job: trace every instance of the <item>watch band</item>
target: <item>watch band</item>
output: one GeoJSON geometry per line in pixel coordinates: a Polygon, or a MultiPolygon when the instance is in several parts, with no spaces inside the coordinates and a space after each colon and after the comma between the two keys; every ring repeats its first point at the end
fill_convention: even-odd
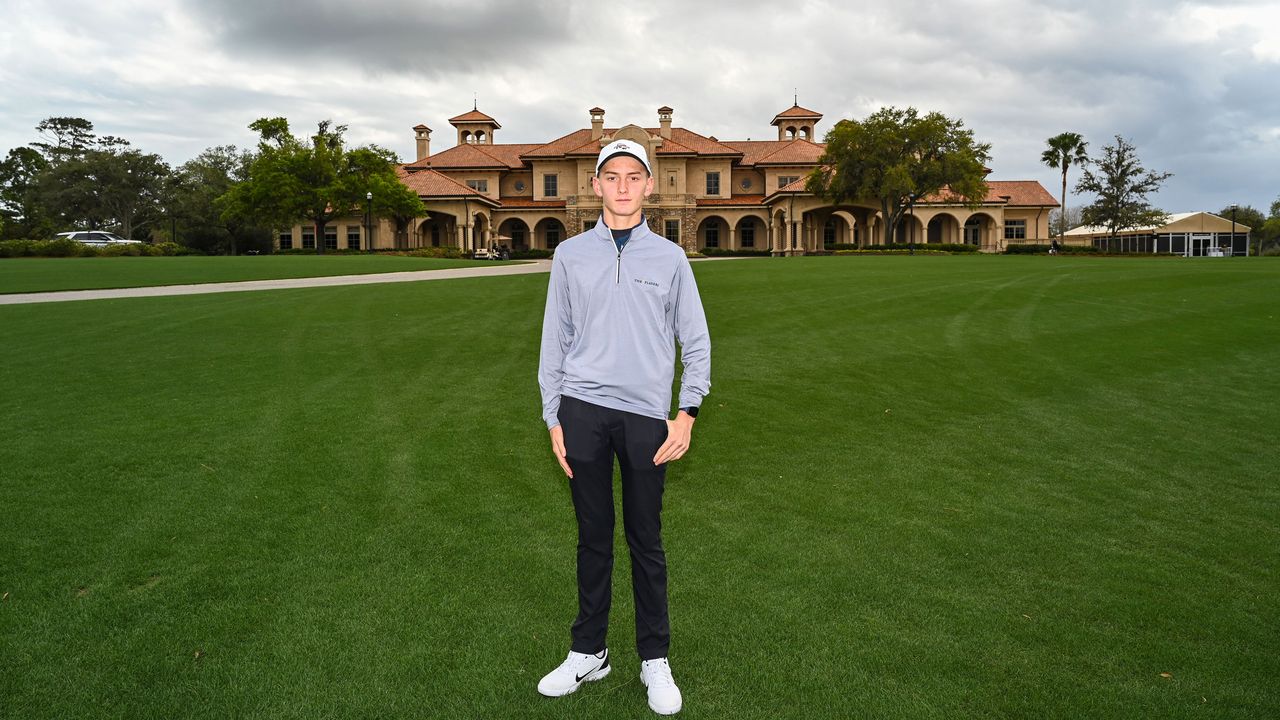
{"type": "Polygon", "coordinates": [[[699,412],[699,408],[695,406],[690,407],[684,407],[678,408],[683,411],[691,417],[693,418],[697,418],[699,412]]]}

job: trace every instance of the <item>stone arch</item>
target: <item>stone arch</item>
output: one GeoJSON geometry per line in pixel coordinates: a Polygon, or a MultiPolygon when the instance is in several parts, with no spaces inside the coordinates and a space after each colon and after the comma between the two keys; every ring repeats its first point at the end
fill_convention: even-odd
{"type": "Polygon", "coordinates": [[[728,231],[729,225],[727,221],[718,215],[709,215],[701,219],[696,230],[696,247],[700,249],[705,247],[718,248],[725,248],[728,241],[728,231]]]}
{"type": "Polygon", "coordinates": [[[797,128],[794,126],[789,126],[785,128],[786,135],[786,139],[791,140],[796,139],[797,135],[797,128]]]}
{"type": "Polygon", "coordinates": [[[800,127],[800,134],[803,139],[808,140],[812,140],[812,131],[811,126],[805,125],[800,127]]]}
{"type": "Polygon", "coordinates": [[[568,238],[564,224],[558,217],[546,216],[537,221],[534,225],[533,236],[534,247],[542,249],[551,249],[568,238]]]}
{"type": "Polygon", "coordinates": [[[842,209],[837,209],[832,211],[832,216],[843,221],[844,225],[843,235],[838,234],[835,242],[843,244],[854,244],[857,242],[856,233],[859,223],[855,216],[849,211],[842,209]]]}
{"type": "Polygon", "coordinates": [[[963,240],[965,244],[975,245],[984,250],[996,250],[997,240],[995,236],[995,229],[998,225],[995,218],[987,212],[980,211],[971,214],[965,220],[963,227],[963,240]]]}
{"type": "Polygon", "coordinates": [[[521,218],[505,218],[498,226],[495,242],[500,245],[504,244],[514,251],[524,251],[531,248],[532,236],[529,225],[521,218]]]}
{"type": "Polygon", "coordinates": [[[910,243],[923,243],[925,239],[925,228],[922,219],[914,213],[904,212],[894,233],[894,242],[903,244],[910,243]]]}
{"type": "Polygon", "coordinates": [[[945,243],[961,243],[963,239],[963,229],[958,219],[949,212],[939,212],[929,219],[925,232],[925,242],[930,244],[945,243]]]}
{"type": "Polygon", "coordinates": [[[457,219],[454,215],[436,210],[432,210],[429,217],[423,220],[416,228],[414,234],[414,247],[457,247],[456,236],[457,219]]]}
{"type": "Polygon", "coordinates": [[[482,212],[473,213],[470,231],[468,234],[470,239],[470,249],[489,248],[491,244],[490,221],[488,215],[482,212]]]}
{"type": "Polygon", "coordinates": [[[481,130],[477,130],[474,134],[474,142],[478,144],[484,144],[486,141],[486,135],[485,131],[481,130]]]}
{"type": "Polygon", "coordinates": [[[462,130],[460,133],[460,140],[465,144],[469,144],[474,143],[474,138],[470,130],[462,130]]]}
{"type": "Polygon", "coordinates": [[[755,215],[744,215],[738,219],[734,226],[735,245],[734,249],[744,249],[755,250],[768,249],[768,233],[767,220],[755,215]]]}

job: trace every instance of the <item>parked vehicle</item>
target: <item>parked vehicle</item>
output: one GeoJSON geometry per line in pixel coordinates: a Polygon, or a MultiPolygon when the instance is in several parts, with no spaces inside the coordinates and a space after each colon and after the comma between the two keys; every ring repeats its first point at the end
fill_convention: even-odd
{"type": "Polygon", "coordinates": [[[70,231],[56,234],[57,239],[71,239],[84,244],[98,247],[121,244],[142,244],[141,241],[125,239],[113,233],[101,231],[70,231]]]}

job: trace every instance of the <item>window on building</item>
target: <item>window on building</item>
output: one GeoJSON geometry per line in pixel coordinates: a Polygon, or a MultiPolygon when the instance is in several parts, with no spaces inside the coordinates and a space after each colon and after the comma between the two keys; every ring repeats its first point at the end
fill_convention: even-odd
{"type": "Polygon", "coordinates": [[[279,234],[278,239],[279,249],[284,250],[289,250],[293,248],[292,231],[288,232],[283,232],[279,234]]]}
{"type": "Polygon", "coordinates": [[[511,234],[512,248],[515,249],[523,249],[525,242],[525,233],[522,227],[512,228],[511,234]]]}
{"type": "Polygon", "coordinates": [[[823,242],[825,248],[835,244],[836,240],[836,229],[834,219],[829,218],[826,222],[823,229],[823,242]]]}
{"type": "Polygon", "coordinates": [[[584,220],[582,226],[582,232],[588,232],[593,229],[596,223],[588,220],[584,220]]]}
{"type": "Polygon", "coordinates": [[[740,240],[742,248],[754,248],[755,224],[756,223],[750,222],[743,225],[740,231],[740,240]]]}
{"type": "Polygon", "coordinates": [[[324,237],[325,249],[332,250],[336,250],[338,242],[338,234],[336,226],[326,226],[324,229],[324,237]]]}
{"type": "Polygon", "coordinates": [[[798,180],[800,176],[792,176],[778,175],[778,190],[798,180]]]}
{"type": "Polygon", "coordinates": [[[665,237],[675,243],[679,243],[680,225],[680,221],[678,220],[669,219],[665,221],[664,234],[665,237]]]}
{"type": "Polygon", "coordinates": [[[554,249],[559,244],[560,238],[559,227],[551,227],[546,230],[546,241],[548,249],[554,249]]]}
{"type": "Polygon", "coordinates": [[[487,184],[487,179],[471,179],[466,181],[466,183],[469,187],[478,192],[485,193],[488,191],[487,184]]]}
{"type": "Polygon", "coordinates": [[[706,177],[706,195],[713,196],[718,196],[720,193],[720,172],[707,172],[706,177]]]}
{"type": "Polygon", "coordinates": [[[431,239],[433,247],[440,247],[440,229],[438,225],[433,225],[431,229],[431,239]]]}
{"type": "Polygon", "coordinates": [[[720,228],[718,223],[711,223],[706,226],[705,231],[705,247],[712,248],[719,248],[719,242],[720,228]]]}
{"type": "Polygon", "coordinates": [[[347,226],[347,247],[350,249],[360,249],[361,245],[361,230],[359,226],[347,226]]]}
{"type": "Polygon", "coordinates": [[[1010,219],[1005,220],[1004,237],[1007,240],[1020,240],[1026,238],[1026,219],[1020,219],[1016,220],[1010,219]]]}
{"type": "Polygon", "coordinates": [[[546,174],[544,177],[544,195],[550,197],[554,197],[558,196],[558,175],[554,174],[546,174]]]}
{"type": "Polygon", "coordinates": [[[304,228],[302,231],[302,249],[315,249],[316,245],[316,241],[314,229],[313,227],[309,228],[304,228]]]}

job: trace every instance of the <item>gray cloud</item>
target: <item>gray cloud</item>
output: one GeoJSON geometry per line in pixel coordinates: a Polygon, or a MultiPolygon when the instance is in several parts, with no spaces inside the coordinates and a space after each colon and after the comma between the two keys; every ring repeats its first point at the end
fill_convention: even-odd
{"type": "Polygon", "coordinates": [[[542,142],[588,125],[587,107],[602,105],[608,124],[655,125],[658,105],[675,106],[677,124],[723,139],[775,137],[770,118],[790,105],[795,88],[801,104],[824,113],[820,133],[844,117],[861,117],[887,103],[962,117],[981,139],[993,143],[995,178],[1040,180],[1055,195],[1058,177],[1038,162],[1045,138],[1066,130],[1082,132],[1097,152],[1118,133],[1133,140],[1147,166],[1176,173],[1156,201],[1169,210],[1215,209],[1234,201],[1266,208],[1280,189],[1280,46],[1262,32],[1280,22],[1280,9],[1272,2],[1182,2],[1087,0],[1072,3],[996,0],[825,2],[720,4],[665,0],[629,5],[394,0],[360,5],[330,1],[242,4],[226,0],[189,1],[178,6],[147,0],[119,9],[81,0],[50,9],[37,3],[17,5],[0,31],[0,151],[33,140],[35,123],[48,115],[79,115],[177,163],[213,144],[254,142],[246,124],[260,116],[286,115],[300,134],[325,117],[349,125],[352,142],[377,142],[408,156],[414,151],[410,127],[422,121],[434,128],[433,149],[444,149],[455,139],[445,119],[470,109],[473,91],[481,108],[501,121],[500,142],[542,142]]]}
{"type": "Polygon", "coordinates": [[[338,0],[316,0],[305,4],[283,0],[244,3],[237,0],[190,0],[187,4],[193,14],[205,19],[221,47],[247,56],[281,62],[353,64],[375,72],[410,72],[421,75],[485,74],[497,68],[523,65],[550,45],[572,41],[568,7],[565,3],[491,0],[394,0],[378,3],[355,3],[338,0]]]}

